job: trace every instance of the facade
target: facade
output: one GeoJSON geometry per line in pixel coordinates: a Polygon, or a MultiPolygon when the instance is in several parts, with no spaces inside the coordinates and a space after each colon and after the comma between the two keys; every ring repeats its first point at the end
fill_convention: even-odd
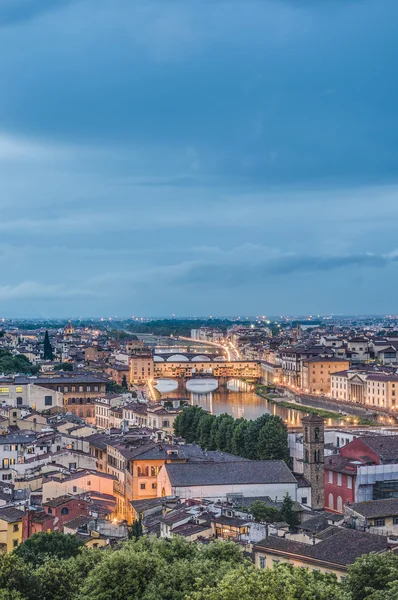
{"type": "Polygon", "coordinates": [[[325,505],[324,474],[324,419],[314,414],[302,418],[302,424],[304,429],[303,446],[304,453],[303,472],[305,479],[311,484],[311,508],[315,510],[323,510],[325,505]]]}
{"type": "Polygon", "coordinates": [[[45,514],[53,518],[52,525],[52,530],[62,532],[64,524],[81,515],[88,515],[88,502],[80,498],[75,497],[71,495],[67,495],[63,496],[60,496],[43,503],[43,507],[45,514]]]}
{"type": "Polygon", "coordinates": [[[207,463],[165,464],[159,472],[158,481],[158,495],[165,496],[177,496],[182,499],[197,498],[204,498],[225,500],[228,494],[242,494],[247,497],[262,496],[268,496],[273,500],[281,500],[287,492],[295,501],[297,496],[297,480],[283,461],[238,461],[240,462],[207,463]]]}
{"type": "Polygon", "coordinates": [[[55,409],[62,409],[63,405],[63,395],[61,391],[51,390],[36,383],[26,383],[2,382],[0,386],[0,403],[4,402],[11,406],[19,408],[26,407],[39,412],[46,411],[51,411],[55,409]]]}
{"type": "Polygon", "coordinates": [[[129,359],[129,370],[130,384],[142,384],[152,380],[154,376],[154,361],[152,353],[147,351],[143,351],[139,353],[132,354],[129,359]]]}
{"type": "Polygon", "coordinates": [[[332,397],[361,404],[373,406],[381,408],[392,409],[396,408],[398,395],[398,375],[395,373],[389,373],[366,371],[354,371],[346,370],[331,374],[331,393],[332,397]]]}
{"type": "Polygon", "coordinates": [[[4,507],[0,509],[0,548],[2,547],[5,552],[12,552],[23,540],[23,520],[25,513],[22,511],[14,507],[4,507]]]}
{"type": "Polygon", "coordinates": [[[331,390],[331,374],[349,368],[350,364],[349,361],[332,357],[318,357],[303,361],[302,370],[302,389],[311,393],[318,393],[324,395],[329,394],[331,390]]]}

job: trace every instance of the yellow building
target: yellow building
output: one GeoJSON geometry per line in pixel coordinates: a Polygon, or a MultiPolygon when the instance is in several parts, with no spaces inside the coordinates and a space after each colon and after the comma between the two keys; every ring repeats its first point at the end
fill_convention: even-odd
{"type": "Polygon", "coordinates": [[[302,382],[301,386],[304,391],[310,393],[329,394],[331,391],[331,374],[349,369],[350,365],[349,360],[341,359],[334,357],[317,357],[303,361],[302,366],[302,382]]]}
{"type": "Polygon", "coordinates": [[[0,508],[0,548],[3,548],[5,552],[12,552],[23,540],[23,518],[25,514],[23,511],[13,507],[0,508]]]}
{"type": "Polygon", "coordinates": [[[151,352],[146,351],[138,352],[129,357],[130,377],[130,384],[139,384],[146,383],[152,380],[154,375],[154,360],[151,352]]]}

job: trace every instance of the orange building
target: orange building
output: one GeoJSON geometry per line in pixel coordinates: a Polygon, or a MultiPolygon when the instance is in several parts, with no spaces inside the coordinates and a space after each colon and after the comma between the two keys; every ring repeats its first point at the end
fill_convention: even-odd
{"type": "Polygon", "coordinates": [[[350,362],[345,359],[341,359],[334,357],[316,357],[303,361],[302,366],[302,389],[307,392],[312,393],[317,393],[325,395],[330,394],[331,390],[331,374],[341,371],[348,370],[350,366],[350,362]]]}

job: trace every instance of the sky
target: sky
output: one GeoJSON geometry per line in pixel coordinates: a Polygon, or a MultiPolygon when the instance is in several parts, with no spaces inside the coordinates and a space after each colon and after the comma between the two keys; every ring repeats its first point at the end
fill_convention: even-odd
{"type": "Polygon", "coordinates": [[[396,76],[398,1],[392,0],[62,0],[0,0],[0,317],[148,316],[318,314],[396,314],[398,291],[398,80],[396,76]]]}

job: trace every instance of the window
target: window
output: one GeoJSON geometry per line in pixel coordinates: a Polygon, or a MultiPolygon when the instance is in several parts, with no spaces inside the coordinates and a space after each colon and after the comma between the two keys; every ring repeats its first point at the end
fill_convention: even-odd
{"type": "Polygon", "coordinates": [[[319,441],[319,428],[315,428],[314,431],[314,439],[315,441],[319,441]]]}
{"type": "Polygon", "coordinates": [[[151,470],[151,477],[156,477],[157,473],[156,472],[156,467],[153,467],[152,465],[151,470]]]}
{"type": "Polygon", "coordinates": [[[76,493],[77,491],[77,487],[75,486],[73,486],[73,493],[76,493]]]}
{"type": "Polygon", "coordinates": [[[48,514],[50,514],[51,516],[52,512],[52,508],[50,507],[48,507],[48,514]]]}
{"type": "Polygon", "coordinates": [[[152,489],[157,489],[157,483],[152,483],[152,489]]]}
{"type": "Polygon", "coordinates": [[[337,475],[337,484],[338,486],[342,486],[342,475],[343,474],[339,473],[337,475]]]}
{"type": "Polygon", "coordinates": [[[398,525],[398,517],[393,517],[393,523],[394,525],[398,525]]]}
{"type": "Polygon", "coordinates": [[[337,501],[337,510],[338,512],[342,512],[343,509],[342,498],[341,496],[338,496],[337,501]]]}
{"type": "Polygon", "coordinates": [[[384,527],[385,525],[385,519],[383,518],[377,518],[379,519],[375,519],[374,524],[375,527],[384,527]]]}
{"type": "Polygon", "coordinates": [[[61,515],[65,515],[69,514],[69,509],[67,507],[63,507],[61,510],[61,515]]]}
{"type": "Polygon", "coordinates": [[[347,475],[347,487],[348,489],[352,489],[352,477],[347,475]]]}
{"type": "Polygon", "coordinates": [[[45,406],[51,406],[52,404],[52,396],[45,396],[45,406]]]}
{"type": "Polygon", "coordinates": [[[21,397],[17,397],[17,406],[21,406],[23,403],[23,398],[21,397]]]}
{"type": "Polygon", "coordinates": [[[329,484],[333,484],[333,471],[328,471],[328,482],[329,484]]]}
{"type": "Polygon", "coordinates": [[[16,548],[18,546],[19,542],[20,541],[16,539],[14,540],[13,541],[13,547],[16,548]]]}
{"type": "Polygon", "coordinates": [[[331,493],[329,493],[329,497],[328,504],[329,508],[332,509],[334,508],[334,503],[333,494],[331,493]]]}
{"type": "Polygon", "coordinates": [[[309,454],[307,449],[306,448],[305,453],[304,459],[307,464],[309,461],[309,454]]]}
{"type": "Polygon", "coordinates": [[[301,502],[303,504],[307,504],[307,497],[302,497],[301,502]]]}
{"type": "Polygon", "coordinates": [[[141,483],[140,485],[140,489],[143,490],[147,489],[146,488],[146,484],[145,483],[141,483]]]}
{"type": "Polygon", "coordinates": [[[14,524],[13,525],[13,532],[18,532],[19,530],[19,525],[20,524],[16,523],[14,524]]]}
{"type": "Polygon", "coordinates": [[[260,556],[259,559],[259,565],[261,569],[264,569],[266,566],[266,557],[262,556],[260,556]]]}

